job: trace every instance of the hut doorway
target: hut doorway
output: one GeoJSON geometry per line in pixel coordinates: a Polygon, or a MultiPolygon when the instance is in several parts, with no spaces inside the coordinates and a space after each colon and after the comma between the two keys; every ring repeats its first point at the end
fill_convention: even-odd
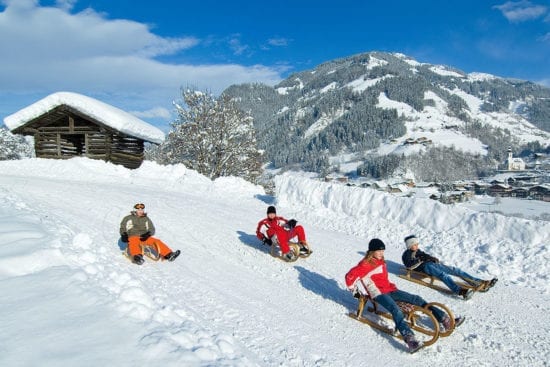
{"type": "Polygon", "coordinates": [[[85,134],[61,134],[60,138],[63,143],[61,148],[62,152],[61,151],[62,156],[80,156],[86,153],[85,134]]]}

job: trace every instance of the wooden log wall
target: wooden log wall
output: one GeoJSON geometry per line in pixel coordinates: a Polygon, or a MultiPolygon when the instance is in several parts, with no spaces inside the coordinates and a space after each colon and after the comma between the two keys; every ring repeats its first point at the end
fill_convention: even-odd
{"type": "Polygon", "coordinates": [[[129,168],[136,168],[140,166],[144,158],[144,141],[127,135],[103,124],[91,121],[77,112],[67,107],[60,107],[45,115],[21,129],[18,133],[22,133],[26,135],[33,135],[35,139],[35,151],[37,157],[46,158],[66,159],[76,156],[85,156],[92,159],[99,159],[122,165],[129,168]]]}

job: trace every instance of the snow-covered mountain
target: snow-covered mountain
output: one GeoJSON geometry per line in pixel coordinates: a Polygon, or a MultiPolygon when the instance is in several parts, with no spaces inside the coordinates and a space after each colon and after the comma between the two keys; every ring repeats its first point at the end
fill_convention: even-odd
{"type": "Polygon", "coordinates": [[[550,222],[505,217],[441,204],[428,199],[396,197],[377,191],[315,181],[303,176],[283,175],[276,178],[276,198],[267,196],[262,188],[230,176],[212,181],[182,166],[161,166],[147,161],[136,170],[82,157],[65,161],[36,159],[0,162],[0,280],[2,328],[0,335],[0,366],[358,366],[372,363],[381,365],[466,366],[546,366],[550,355],[549,268],[550,222]],[[361,259],[369,240],[375,236],[387,243],[386,257],[391,279],[399,288],[447,305],[455,312],[466,316],[466,322],[450,336],[412,356],[406,352],[402,342],[345,316],[357,304],[342,281],[346,272],[361,259]],[[404,236],[413,233],[419,236],[422,247],[446,262],[463,268],[483,278],[500,277],[496,288],[465,301],[398,278],[404,236]],[[161,238],[174,249],[182,249],[182,254],[174,263],[148,261],[142,266],[133,265],[121,254],[118,231],[120,221],[136,202],[144,202],[161,238]],[[288,264],[273,258],[254,235],[257,221],[265,216],[266,206],[274,202],[280,214],[297,219],[305,228],[314,252],[309,258],[288,264]]]}
{"type": "Polygon", "coordinates": [[[313,158],[323,154],[335,157],[352,152],[352,159],[360,161],[364,153],[411,155],[433,147],[453,147],[458,150],[476,155],[499,154],[494,157],[498,160],[503,157],[509,145],[515,150],[530,142],[538,142],[544,147],[550,142],[550,89],[527,81],[507,79],[480,73],[467,73],[448,66],[421,63],[405,55],[396,53],[371,52],[326,62],[313,69],[294,74],[274,87],[255,84],[232,86],[225,91],[237,99],[243,109],[250,111],[256,120],[261,148],[266,149],[268,158],[279,167],[305,163],[318,171],[321,163],[313,158]]]}

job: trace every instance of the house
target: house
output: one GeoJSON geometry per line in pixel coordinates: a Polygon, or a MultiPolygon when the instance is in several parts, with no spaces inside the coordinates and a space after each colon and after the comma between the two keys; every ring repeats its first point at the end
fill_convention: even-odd
{"type": "Polygon", "coordinates": [[[487,190],[487,194],[491,196],[509,197],[511,193],[512,189],[509,185],[496,183],[497,184],[492,184],[487,190]]]}
{"type": "Polygon", "coordinates": [[[15,134],[33,136],[36,158],[68,159],[77,156],[82,156],[94,159],[98,159],[122,165],[128,168],[136,168],[140,166],[144,158],[144,142],[159,144],[164,141],[164,132],[128,113],[98,100],[80,94],[67,92],[59,92],[50,95],[30,105],[15,113],[4,118],[5,125],[15,134]]]}
{"type": "Polygon", "coordinates": [[[523,187],[515,187],[517,188],[513,188],[510,195],[511,197],[520,198],[527,198],[529,195],[529,190],[523,187]]]}
{"type": "Polygon", "coordinates": [[[529,189],[529,196],[536,200],[550,201],[550,185],[544,184],[540,185],[537,185],[530,188],[529,189]]]}

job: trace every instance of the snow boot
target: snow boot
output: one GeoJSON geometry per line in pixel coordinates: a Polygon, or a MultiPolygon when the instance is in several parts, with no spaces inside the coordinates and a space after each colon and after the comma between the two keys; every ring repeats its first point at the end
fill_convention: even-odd
{"type": "Polygon", "coordinates": [[[459,294],[458,295],[463,297],[465,299],[463,300],[468,300],[472,297],[473,293],[474,293],[472,289],[468,288],[462,288],[459,292],[459,294]]]}
{"type": "Polygon", "coordinates": [[[133,259],[133,263],[137,264],[138,265],[142,265],[144,263],[144,259],[142,254],[137,254],[139,255],[134,255],[133,259]]]}
{"type": "Polygon", "coordinates": [[[304,246],[301,246],[299,251],[300,253],[300,255],[307,255],[311,254],[311,252],[308,247],[304,246]]]}
{"type": "MultiPolygon", "coordinates": [[[[445,332],[451,329],[451,320],[449,316],[445,316],[443,320],[441,321],[440,326],[441,332],[445,332]]],[[[461,325],[464,321],[465,317],[461,316],[457,316],[454,320],[454,328],[455,328],[461,325]]]]}
{"type": "Polygon", "coordinates": [[[292,261],[296,260],[297,256],[292,250],[283,255],[283,259],[288,262],[292,262],[292,261]]]}
{"type": "Polygon", "coordinates": [[[404,340],[407,345],[408,349],[410,353],[413,353],[422,348],[423,345],[424,344],[416,340],[415,336],[413,334],[409,334],[404,336],[404,340]]]}
{"type": "Polygon", "coordinates": [[[455,318],[455,328],[459,326],[464,322],[465,318],[465,316],[460,316],[460,315],[456,317],[455,318]]]}
{"type": "Polygon", "coordinates": [[[173,261],[180,255],[181,251],[180,250],[176,250],[178,251],[168,253],[165,257],[164,255],[164,259],[169,261],[173,261]]]}
{"type": "Polygon", "coordinates": [[[498,279],[499,278],[494,278],[489,281],[488,280],[485,288],[485,291],[487,291],[491,288],[497,283],[498,279]]]}

